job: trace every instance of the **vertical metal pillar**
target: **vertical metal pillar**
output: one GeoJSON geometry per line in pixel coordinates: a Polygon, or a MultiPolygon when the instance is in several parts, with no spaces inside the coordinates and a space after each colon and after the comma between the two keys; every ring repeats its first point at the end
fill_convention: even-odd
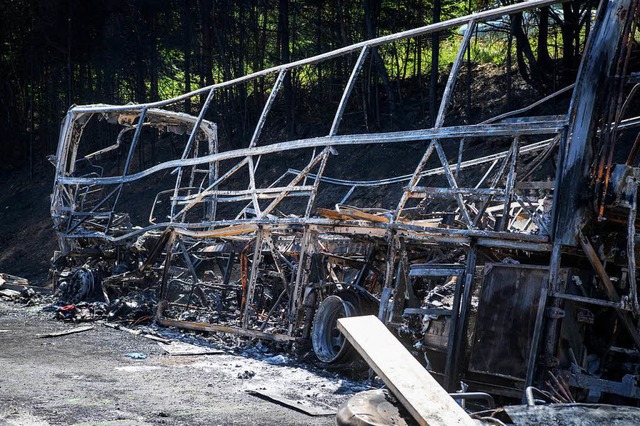
{"type": "Polygon", "coordinates": [[[249,315],[254,296],[258,273],[259,267],[262,260],[262,240],[264,231],[260,227],[256,232],[255,246],[252,260],[251,271],[246,291],[246,299],[242,321],[242,328],[246,329],[249,325],[249,315]]]}
{"type": "Polygon", "coordinates": [[[464,351],[464,346],[467,316],[472,294],[477,258],[477,247],[475,242],[472,242],[467,250],[466,261],[466,265],[464,273],[456,282],[456,289],[454,297],[447,349],[447,356],[445,368],[444,383],[444,387],[450,392],[456,390],[456,381],[459,376],[461,356],[464,351]]]}

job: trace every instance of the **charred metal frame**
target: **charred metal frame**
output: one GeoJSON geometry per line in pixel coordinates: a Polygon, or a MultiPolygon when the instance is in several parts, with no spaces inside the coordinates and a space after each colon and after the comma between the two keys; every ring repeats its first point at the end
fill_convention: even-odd
{"type": "MultiPolygon", "coordinates": [[[[461,375],[476,264],[480,250],[536,252],[550,257],[549,287],[542,289],[523,389],[535,382],[539,352],[548,355],[555,353],[557,320],[545,317],[547,307],[559,307],[564,299],[614,308],[638,348],[640,336],[628,311],[638,314],[635,255],[635,231],[637,175],[629,178],[630,194],[628,220],[631,307],[621,299],[587,237],[579,233],[589,216],[579,195],[584,188],[593,159],[587,145],[597,136],[609,131],[610,124],[596,129],[596,107],[603,102],[603,93],[619,73],[611,64],[620,57],[618,48],[638,2],[623,0],[616,7],[603,5],[594,26],[576,83],[529,106],[475,125],[445,126],[445,119],[475,26],[486,20],[556,4],[558,0],[534,0],[486,11],[378,38],[199,89],[175,98],[146,104],[73,106],[65,116],[55,160],[56,170],[51,212],[64,256],[78,250],[80,240],[97,240],[123,246],[146,234],[158,234],[156,245],[139,271],[160,270],[160,298],[158,324],[204,331],[225,332],[285,342],[309,338],[308,309],[319,302],[326,285],[312,281],[314,260],[319,254],[348,263],[366,263],[371,245],[386,252],[377,315],[392,327],[404,315],[425,315],[425,309],[403,308],[411,295],[406,283],[410,276],[458,277],[451,313],[444,383],[452,391],[461,375]],[[339,135],[340,126],[349,99],[367,56],[378,46],[463,26],[467,26],[445,87],[433,128],[383,133],[339,135]],[[296,69],[351,54],[357,55],[327,136],[260,145],[262,131],[287,73],[296,69]],[[204,119],[217,90],[272,75],[276,79],[246,148],[222,151],[215,124],[204,119]],[[404,144],[421,140],[429,144],[411,175],[375,180],[348,180],[324,176],[329,159],[343,146],[404,144]],[[208,254],[215,252],[220,265],[220,288],[228,288],[234,266],[239,266],[243,297],[234,326],[170,319],[164,315],[172,305],[191,308],[194,295],[210,286],[199,277],[198,266],[208,254]],[[94,116],[125,126],[114,145],[84,157],[93,159],[121,146],[123,133],[134,131],[121,176],[76,175],[77,155],[83,129],[94,116]],[[165,171],[176,175],[174,187],[158,194],[150,212],[150,224],[141,228],[116,228],[118,203],[125,185],[165,171]],[[134,173],[128,173],[145,125],[190,135],[180,157],[134,173]],[[566,294],[560,277],[561,257],[567,248],[579,244],[602,282],[610,300],[566,294]],[[466,253],[464,262],[445,268],[434,262],[410,274],[406,246],[462,248],[466,253]],[[404,184],[395,210],[355,209],[347,204],[355,189],[404,184]],[[290,169],[268,184],[255,177],[262,158],[288,151],[304,152],[311,148],[314,154],[300,169],[290,169]],[[463,161],[462,151],[451,161],[445,148],[472,138],[510,138],[510,149],[463,161]],[[521,117],[529,110],[569,91],[573,93],[569,114],[560,116],[521,117]],[[268,311],[261,314],[254,308],[260,281],[267,270],[279,283],[268,311]],[[441,199],[449,208],[426,219],[411,219],[416,202],[441,199]],[[557,177],[552,182],[530,181],[532,172],[557,151],[557,177]],[[315,208],[320,185],[347,189],[335,202],[335,210],[315,208]],[[197,117],[165,109],[197,96],[204,98],[197,117]],[[334,238],[363,245],[348,257],[324,248],[334,238]],[[168,220],[155,221],[155,209],[164,195],[169,195],[170,209],[168,220]],[[191,288],[185,304],[169,298],[173,285],[187,285],[191,288]],[[306,200],[302,215],[278,210],[291,199],[306,200]],[[246,189],[220,189],[242,173],[247,172],[246,189]],[[228,217],[220,213],[222,204],[243,202],[247,205],[228,217]],[[87,194],[98,189],[107,193],[91,207],[83,206],[87,194]],[[265,326],[279,312],[286,328],[268,332],[265,326]],[[461,172],[476,169],[478,180],[466,186],[461,185],[461,172]],[[204,220],[193,221],[187,216],[197,206],[207,206],[204,220]],[[431,186],[421,183],[434,176],[444,176],[447,186],[431,186]],[[543,200],[526,192],[533,189],[544,192],[554,206],[546,208],[543,200]],[[209,250],[210,247],[243,244],[243,250],[209,250]],[[528,167],[524,176],[517,175],[518,166],[526,160],[528,167]],[[197,145],[206,142],[207,153],[201,156],[197,145]],[[427,168],[432,157],[437,157],[440,166],[427,168]],[[237,162],[223,173],[222,162],[237,162]],[[536,137],[536,143],[522,143],[526,136],[536,137]],[[199,185],[195,176],[203,175],[199,185]]],[[[622,120],[607,120],[619,132],[640,126],[640,117],[622,120]]],[[[358,277],[353,288],[363,290],[358,277]]],[[[336,276],[331,286],[341,282],[336,276]]]]}

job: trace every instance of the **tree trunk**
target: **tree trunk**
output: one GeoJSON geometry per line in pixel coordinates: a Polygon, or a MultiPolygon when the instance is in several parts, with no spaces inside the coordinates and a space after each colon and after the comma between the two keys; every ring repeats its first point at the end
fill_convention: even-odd
{"type": "Polygon", "coordinates": [[[540,8],[539,18],[540,22],[538,35],[537,58],[539,64],[542,70],[549,69],[552,65],[550,56],[548,52],[548,47],[549,27],[548,23],[549,19],[549,7],[540,8]]]}
{"type": "Polygon", "coordinates": [[[512,65],[512,47],[513,41],[512,30],[510,27],[508,38],[507,48],[506,63],[506,84],[507,88],[506,93],[506,99],[507,109],[510,110],[512,109],[512,85],[511,81],[512,65]]]}
{"type": "MultiPolygon", "coordinates": [[[[435,125],[438,108],[437,101],[437,88],[439,72],[439,32],[433,32],[431,39],[432,48],[431,53],[431,71],[430,80],[429,103],[430,119],[431,127],[435,125]]],[[[441,0],[434,0],[433,7],[433,24],[440,22],[441,6],[441,0]]]]}
{"type": "MultiPolygon", "coordinates": [[[[395,98],[393,89],[391,87],[390,80],[384,63],[376,47],[372,47],[371,52],[374,62],[385,87],[388,98],[391,123],[392,128],[395,114],[395,98]]],[[[381,0],[364,0],[365,24],[366,24],[367,38],[372,39],[376,37],[377,33],[376,25],[377,17],[381,4],[381,0]]],[[[374,73],[374,84],[375,94],[374,98],[375,102],[379,102],[377,90],[377,73],[374,73]]],[[[379,123],[379,113],[378,111],[377,116],[379,123]]]]}
{"type": "Polygon", "coordinates": [[[157,14],[154,14],[151,23],[151,33],[150,38],[151,42],[150,63],[150,98],[151,102],[159,100],[158,55],[158,51],[157,14]]]}
{"type": "MultiPolygon", "coordinates": [[[[279,0],[279,12],[278,29],[281,52],[281,62],[285,64],[290,62],[289,21],[288,23],[289,11],[289,0],[279,0]]],[[[295,133],[294,113],[294,109],[291,78],[291,72],[288,72],[284,79],[284,93],[286,109],[286,118],[287,130],[289,137],[294,137],[295,133]]]]}
{"type": "MultiPolygon", "coordinates": [[[[209,86],[213,84],[213,64],[212,60],[213,44],[212,30],[213,18],[213,5],[211,1],[203,0],[200,5],[200,22],[202,37],[200,69],[200,87],[209,86]]],[[[201,102],[205,102],[203,98],[201,102]]]]}
{"type": "Polygon", "coordinates": [[[67,68],[66,66],[67,74],[67,105],[71,105],[73,98],[73,92],[72,81],[73,75],[71,54],[72,34],[72,2],[69,2],[68,12],[67,35],[67,68]]]}
{"type": "MultiPolygon", "coordinates": [[[[183,48],[184,58],[183,67],[185,87],[185,92],[191,92],[191,40],[192,36],[191,25],[190,2],[191,1],[185,0],[182,3],[182,13],[183,35],[183,48]]],[[[191,112],[191,99],[187,98],[185,101],[185,112],[190,115],[191,112]]]]}
{"type": "Polygon", "coordinates": [[[576,62],[575,47],[578,19],[570,3],[563,3],[564,22],[561,28],[563,43],[563,61],[565,78],[571,78],[577,66],[576,62]]]}
{"type": "Polygon", "coordinates": [[[516,53],[519,71],[525,81],[539,91],[544,92],[547,85],[547,79],[541,69],[533,53],[529,40],[522,27],[522,12],[511,15],[511,24],[512,33],[516,41],[516,53]]]}

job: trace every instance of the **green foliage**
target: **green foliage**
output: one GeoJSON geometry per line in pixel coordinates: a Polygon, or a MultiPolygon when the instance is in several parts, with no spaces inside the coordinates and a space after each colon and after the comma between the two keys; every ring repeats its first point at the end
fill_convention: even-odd
{"type": "MultiPolygon", "coordinates": [[[[16,0],[3,3],[3,12],[0,16],[0,118],[0,160],[18,163],[24,161],[28,152],[40,159],[53,152],[60,119],[69,105],[98,102],[119,104],[169,98],[191,90],[280,64],[287,55],[292,60],[313,56],[376,36],[393,33],[433,23],[434,1],[414,0],[338,0],[329,2],[294,0],[166,0],[113,0],[100,2],[69,0],[16,0]],[[288,10],[284,22],[281,10],[288,10]]],[[[398,42],[380,49],[385,71],[392,83],[429,74],[431,37],[398,42]]],[[[341,90],[355,58],[347,57],[295,71],[291,86],[312,96],[332,98],[341,90]]],[[[260,108],[270,89],[268,82],[254,82],[238,92],[224,92],[220,109],[238,112],[236,121],[226,124],[232,133],[260,108]]],[[[506,41],[504,37],[498,40],[476,39],[472,42],[472,59],[477,62],[504,64],[506,41]]],[[[443,21],[494,4],[483,0],[441,0],[443,21]]],[[[451,30],[441,35],[439,68],[446,70],[456,55],[462,34],[451,30]]],[[[362,90],[376,90],[385,76],[368,61],[366,74],[368,81],[362,90]]],[[[370,96],[368,107],[376,117],[381,113],[370,96]]]]}

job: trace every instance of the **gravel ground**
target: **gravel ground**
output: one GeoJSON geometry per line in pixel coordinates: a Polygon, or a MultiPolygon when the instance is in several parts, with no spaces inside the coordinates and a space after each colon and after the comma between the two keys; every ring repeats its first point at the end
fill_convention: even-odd
{"type": "Polygon", "coordinates": [[[328,373],[311,371],[297,366],[286,357],[263,353],[259,358],[229,354],[189,356],[168,356],[157,342],[97,324],[93,330],[55,338],[38,338],[37,335],[69,329],[78,326],[53,320],[50,313],[44,313],[37,307],[27,308],[0,300],[0,424],[13,425],[248,425],[334,425],[335,417],[313,417],[249,395],[246,390],[259,389],[282,394],[291,399],[307,401],[323,408],[336,407],[356,392],[367,388],[366,384],[350,381],[328,373]],[[125,355],[133,352],[146,354],[148,359],[134,360],[125,355]]]}

